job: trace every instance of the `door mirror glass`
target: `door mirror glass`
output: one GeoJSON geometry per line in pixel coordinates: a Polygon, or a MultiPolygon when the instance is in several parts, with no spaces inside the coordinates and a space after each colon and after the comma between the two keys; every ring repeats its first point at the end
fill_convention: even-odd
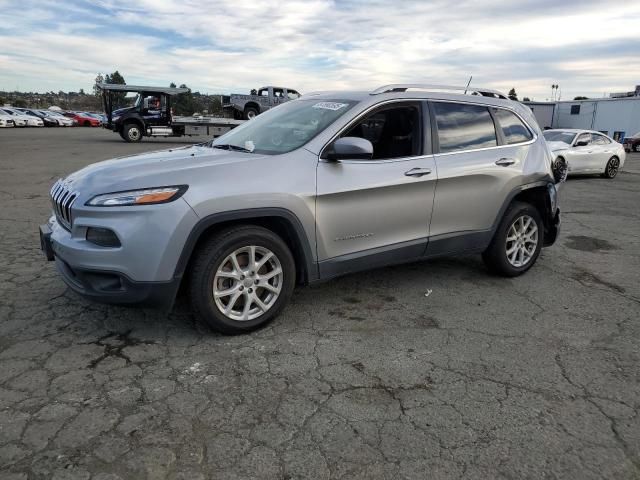
{"type": "Polygon", "coordinates": [[[586,140],[580,140],[576,142],[575,146],[578,147],[582,146],[586,146],[590,143],[586,140]]]}
{"type": "Polygon", "coordinates": [[[333,151],[327,156],[331,160],[370,160],[373,156],[373,145],[369,140],[357,137],[342,137],[335,141],[333,145],[333,151]]]}

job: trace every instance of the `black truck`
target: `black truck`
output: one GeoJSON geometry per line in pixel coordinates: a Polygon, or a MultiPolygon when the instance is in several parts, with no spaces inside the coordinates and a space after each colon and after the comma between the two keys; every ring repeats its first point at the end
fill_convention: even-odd
{"type": "Polygon", "coordinates": [[[140,142],[143,137],[172,137],[202,135],[213,137],[219,136],[242,123],[242,120],[224,118],[202,117],[175,117],[172,112],[172,97],[179,94],[188,93],[188,88],[179,88],[110,84],[101,83],[96,85],[102,92],[102,96],[105,113],[107,120],[103,127],[118,133],[126,142],[140,142]],[[137,93],[133,106],[113,109],[115,100],[121,95],[127,93],[137,93]]]}

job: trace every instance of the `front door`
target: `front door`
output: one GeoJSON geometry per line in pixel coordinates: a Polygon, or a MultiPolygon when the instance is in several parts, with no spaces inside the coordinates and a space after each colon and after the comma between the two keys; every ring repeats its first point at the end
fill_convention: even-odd
{"type": "Polygon", "coordinates": [[[571,159],[569,163],[570,171],[575,173],[582,172],[587,172],[594,169],[597,163],[594,159],[598,154],[594,151],[596,146],[592,144],[591,133],[582,133],[575,138],[571,153],[571,159]],[[586,142],[586,145],[579,145],[579,143],[583,143],[586,142]]]}
{"type": "Polygon", "coordinates": [[[433,155],[427,154],[424,115],[427,104],[406,101],[389,103],[363,115],[343,131],[340,137],[362,137],[372,142],[374,150],[373,159],[364,161],[358,160],[319,161],[317,169],[317,197],[316,201],[318,258],[321,276],[331,276],[340,262],[369,257],[371,261],[367,266],[376,266],[381,259],[387,259],[389,263],[420,257],[424,252],[428,235],[435,185],[437,178],[433,155]]]}

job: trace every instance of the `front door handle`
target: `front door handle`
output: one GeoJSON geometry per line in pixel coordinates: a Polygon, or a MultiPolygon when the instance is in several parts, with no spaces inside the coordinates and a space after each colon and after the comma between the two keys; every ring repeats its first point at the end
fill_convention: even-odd
{"type": "Polygon", "coordinates": [[[426,175],[431,174],[431,169],[427,168],[413,168],[406,172],[405,171],[405,176],[409,176],[420,177],[426,175]]]}
{"type": "Polygon", "coordinates": [[[499,160],[495,161],[495,164],[501,166],[509,166],[514,164],[515,162],[516,164],[516,160],[512,158],[508,158],[504,157],[506,158],[500,158],[499,160]]]}

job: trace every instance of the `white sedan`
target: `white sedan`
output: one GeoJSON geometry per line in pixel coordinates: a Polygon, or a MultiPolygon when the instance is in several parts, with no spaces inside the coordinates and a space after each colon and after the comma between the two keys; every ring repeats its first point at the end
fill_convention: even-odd
{"type": "Polygon", "coordinates": [[[607,178],[614,178],[623,166],[626,158],[626,154],[623,145],[604,134],[600,132],[589,130],[567,129],[544,130],[543,135],[557,162],[566,164],[568,174],[581,174],[598,173],[607,178]]]}
{"type": "Polygon", "coordinates": [[[5,114],[1,111],[0,112],[0,128],[10,128],[15,126],[15,123],[13,118],[11,115],[5,114]]]}
{"type": "Polygon", "coordinates": [[[0,113],[4,113],[12,116],[15,122],[15,127],[21,126],[25,126],[44,127],[44,123],[42,119],[37,117],[31,116],[17,110],[5,107],[0,108],[0,113]]]}

